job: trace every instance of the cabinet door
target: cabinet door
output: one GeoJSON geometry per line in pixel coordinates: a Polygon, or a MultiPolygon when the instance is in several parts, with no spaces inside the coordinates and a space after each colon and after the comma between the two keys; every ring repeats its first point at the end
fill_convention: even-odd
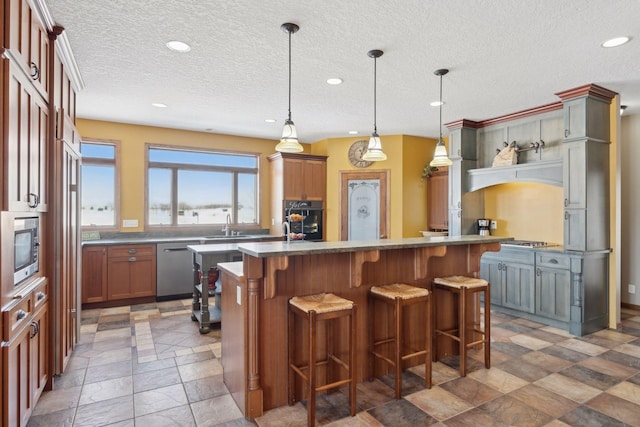
{"type": "Polygon", "coordinates": [[[49,332],[47,319],[48,311],[48,303],[45,303],[41,310],[35,315],[31,325],[31,374],[32,394],[34,406],[45,387],[49,376],[48,361],[48,352],[49,344],[48,340],[49,332]]]}
{"type": "Polygon", "coordinates": [[[531,313],[535,312],[535,289],[534,280],[535,278],[533,265],[529,265],[510,263],[502,263],[502,269],[504,277],[504,281],[502,301],[503,306],[531,313]]]}
{"type": "Polygon", "coordinates": [[[46,160],[49,112],[48,105],[29,83],[13,61],[5,61],[6,83],[7,91],[4,108],[6,112],[5,134],[6,138],[5,145],[7,176],[4,206],[13,211],[39,211],[43,212],[47,210],[46,177],[47,167],[46,160]]]}
{"type": "Polygon", "coordinates": [[[304,162],[302,174],[303,179],[302,200],[325,200],[326,180],[326,161],[307,160],[304,162]]]}
{"type": "Polygon", "coordinates": [[[568,270],[543,267],[536,268],[536,314],[549,318],[561,321],[569,321],[570,317],[570,271],[568,270]]]}
{"type": "Polygon", "coordinates": [[[302,177],[304,172],[304,161],[300,159],[290,159],[288,158],[283,160],[283,192],[285,200],[302,200],[303,198],[304,186],[302,177]]]}
{"type": "Polygon", "coordinates": [[[149,296],[155,295],[156,287],[156,278],[155,257],[147,256],[132,256],[128,257],[108,257],[107,288],[108,300],[113,300],[149,296]]]}
{"type": "Polygon", "coordinates": [[[7,27],[5,31],[5,46],[10,52],[10,56],[14,57],[23,72],[30,77],[31,81],[44,98],[48,98],[49,70],[49,58],[50,44],[48,34],[39,20],[37,15],[30,7],[31,2],[27,0],[5,0],[5,23],[7,27]]]}
{"type": "Polygon", "coordinates": [[[489,282],[490,286],[491,304],[502,305],[502,289],[504,285],[502,270],[502,263],[498,261],[481,259],[480,269],[481,278],[489,282]]]}
{"type": "Polygon", "coordinates": [[[82,303],[102,302],[107,300],[107,264],[106,247],[102,246],[85,246],[82,250],[82,303]]]}
{"type": "Polygon", "coordinates": [[[564,209],[564,227],[563,231],[564,235],[564,245],[565,249],[570,250],[585,251],[586,249],[587,230],[586,225],[586,221],[587,209],[564,209]]]}
{"type": "Polygon", "coordinates": [[[564,137],[566,138],[575,138],[584,137],[586,134],[586,100],[582,98],[572,100],[564,102],[563,111],[565,128],[564,137]]]}
{"type": "Polygon", "coordinates": [[[586,174],[587,169],[586,160],[586,141],[564,143],[563,163],[564,197],[564,206],[569,209],[586,208],[586,187],[587,183],[586,174]]]}
{"type": "Polygon", "coordinates": [[[8,343],[3,343],[4,347],[2,348],[4,361],[3,370],[4,375],[2,387],[4,396],[6,400],[3,402],[2,421],[2,426],[26,426],[29,418],[34,406],[31,390],[32,386],[31,347],[31,340],[30,336],[32,329],[28,324],[8,343]]]}
{"type": "Polygon", "coordinates": [[[428,200],[428,221],[430,229],[438,229],[443,230],[448,229],[448,173],[446,170],[434,173],[428,180],[428,192],[427,196],[428,200]]]}

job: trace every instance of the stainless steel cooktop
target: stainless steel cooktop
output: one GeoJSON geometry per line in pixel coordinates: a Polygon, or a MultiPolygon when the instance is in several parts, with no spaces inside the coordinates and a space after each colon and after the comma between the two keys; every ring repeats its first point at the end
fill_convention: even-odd
{"type": "Polygon", "coordinates": [[[542,247],[550,246],[552,245],[548,243],[543,241],[517,240],[513,240],[511,241],[507,241],[502,243],[503,246],[507,246],[530,247],[535,248],[538,247],[542,247]]]}

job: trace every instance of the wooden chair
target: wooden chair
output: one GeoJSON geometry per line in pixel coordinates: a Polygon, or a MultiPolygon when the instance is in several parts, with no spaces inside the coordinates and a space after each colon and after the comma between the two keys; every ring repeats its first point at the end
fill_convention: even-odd
{"type": "Polygon", "coordinates": [[[289,398],[289,404],[292,405],[295,401],[295,374],[299,375],[306,384],[308,400],[307,408],[308,414],[308,426],[315,425],[316,393],[349,384],[349,400],[351,417],[356,415],[355,353],[356,339],[356,304],[349,300],[342,298],[330,293],[322,294],[300,297],[294,297],[289,300],[288,331],[289,398]],[[336,334],[335,320],[344,317],[349,317],[350,322],[349,333],[349,359],[347,364],[333,353],[334,344],[333,339],[336,334]],[[300,340],[308,342],[307,356],[309,364],[301,365],[296,365],[294,358],[296,345],[295,334],[295,315],[307,320],[307,335],[306,340],[300,340]],[[347,372],[348,377],[317,386],[317,367],[323,365],[329,367],[331,360],[347,372]],[[318,322],[334,320],[327,325],[325,336],[327,351],[326,358],[320,361],[316,360],[318,326],[318,322]]]}
{"type": "Polygon", "coordinates": [[[393,368],[395,377],[395,398],[400,400],[402,392],[402,383],[403,361],[414,357],[425,356],[425,379],[427,388],[431,388],[432,382],[432,371],[431,367],[432,351],[431,296],[429,290],[404,284],[392,284],[390,285],[372,287],[369,293],[369,317],[370,321],[369,330],[369,339],[370,353],[374,356],[370,360],[370,372],[373,373],[373,366],[377,358],[389,364],[393,368]],[[404,308],[416,304],[424,304],[425,316],[425,347],[420,349],[409,349],[410,353],[403,354],[406,346],[403,339],[404,323],[404,308]],[[376,328],[376,320],[378,316],[374,306],[376,301],[382,302],[393,308],[394,335],[376,341],[374,335],[376,328]],[[389,358],[377,349],[390,343],[394,343],[392,354],[389,358]]]}
{"type": "MultiPolygon", "coordinates": [[[[466,376],[466,359],[467,349],[482,344],[484,348],[484,360],[486,369],[490,369],[490,287],[488,282],[482,279],[463,276],[452,276],[443,278],[434,278],[434,291],[439,290],[453,293],[457,300],[458,321],[456,327],[448,330],[435,329],[434,353],[437,357],[437,341],[439,335],[446,336],[457,342],[459,346],[460,364],[460,373],[462,377],[466,376]],[[473,304],[473,295],[480,292],[484,292],[484,330],[476,327],[473,319],[468,319],[467,314],[469,310],[468,304],[473,304]],[[481,339],[473,339],[477,336],[481,339]]],[[[435,304],[436,320],[437,312],[440,308],[435,304]]]]}

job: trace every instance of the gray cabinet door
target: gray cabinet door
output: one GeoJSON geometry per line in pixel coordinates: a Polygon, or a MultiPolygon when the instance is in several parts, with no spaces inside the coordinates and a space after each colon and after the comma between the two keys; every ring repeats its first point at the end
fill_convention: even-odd
{"type": "Polygon", "coordinates": [[[586,176],[587,171],[586,156],[586,146],[584,141],[570,142],[564,144],[563,169],[564,167],[564,206],[569,209],[586,208],[586,187],[587,183],[586,176]]]}
{"type": "Polygon", "coordinates": [[[535,313],[535,275],[533,265],[518,264],[512,263],[502,263],[502,269],[504,280],[502,303],[503,306],[531,313],[535,313]]]}
{"type": "Polygon", "coordinates": [[[570,281],[571,275],[569,270],[544,267],[537,267],[536,272],[536,314],[548,318],[566,322],[570,320],[570,281]]]}
{"type": "Polygon", "coordinates": [[[491,304],[502,305],[502,287],[504,286],[502,274],[502,263],[498,261],[481,259],[480,270],[481,278],[488,281],[490,285],[491,304]]]}
{"type": "Polygon", "coordinates": [[[563,108],[565,129],[564,136],[567,139],[574,138],[578,138],[586,136],[586,102],[585,98],[577,98],[577,99],[566,101],[563,108]]]}
{"type": "Polygon", "coordinates": [[[564,214],[564,246],[566,250],[585,251],[586,249],[586,240],[587,236],[586,221],[587,209],[565,209],[564,214]]]}

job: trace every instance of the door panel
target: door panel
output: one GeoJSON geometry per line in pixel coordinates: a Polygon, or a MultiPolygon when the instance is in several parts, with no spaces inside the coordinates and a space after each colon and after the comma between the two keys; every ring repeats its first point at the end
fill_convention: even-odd
{"type": "Polygon", "coordinates": [[[350,193],[349,188],[350,184],[355,185],[364,181],[371,181],[376,180],[379,184],[379,200],[377,205],[378,209],[377,215],[369,212],[363,214],[370,215],[376,215],[379,217],[379,223],[378,238],[389,238],[389,228],[389,196],[388,192],[389,170],[383,170],[379,171],[364,172],[344,171],[340,172],[341,185],[340,204],[340,240],[348,240],[350,235],[349,230],[349,213],[353,207],[350,204],[349,195],[350,193]]]}

